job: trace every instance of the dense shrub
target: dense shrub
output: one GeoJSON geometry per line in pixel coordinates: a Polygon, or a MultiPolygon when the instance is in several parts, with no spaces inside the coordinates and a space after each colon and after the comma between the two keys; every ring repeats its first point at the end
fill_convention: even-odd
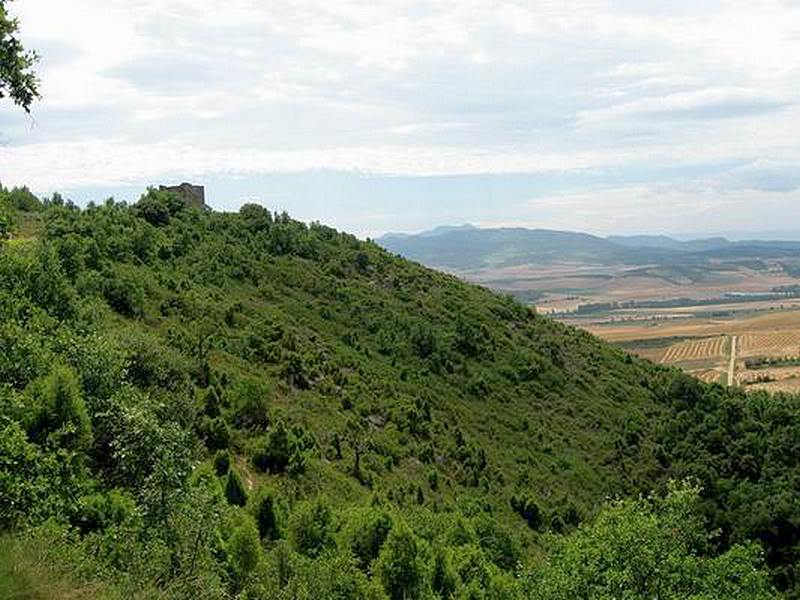
{"type": "Polygon", "coordinates": [[[229,504],[236,506],[245,506],[247,502],[247,492],[241,479],[235,469],[229,469],[226,479],[225,490],[225,495],[229,504]]]}
{"type": "Polygon", "coordinates": [[[348,516],[343,529],[343,537],[344,543],[355,556],[360,568],[365,569],[376,559],[392,527],[392,519],[386,510],[377,506],[370,506],[352,510],[348,516]]]}
{"type": "Polygon", "coordinates": [[[79,382],[73,370],[65,366],[56,366],[44,380],[34,383],[32,393],[38,401],[39,409],[31,427],[32,437],[42,443],[46,438],[66,448],[83,451],[88,450],[92,443],[92,426],[79,382]]]}
{"type": "Polygon", "coordinates": [[[401,523],[396,523],[382,548],[375,565],[375,572],[382,583],[387,594],[394,600],[402,600],[420,597],[424,586],[424,567],[420,554],[418,541],[416,537],[408,527],[401,523]]]}
{"type": "Polygon", "coordinates": [[[262,488],[258,492],[254,502],[254,515],[261,540],[273,541],[282,537],[282,526],[280,521],[282,517],[277,496],[273,490],[268,488],[262,488]]]}
{"type": "Polygon", "coordinates": [[[326,500],[318,499],[312,502],[302,502],[293,509],[289,522],[289,539],[294,549],[301,554],[311,557],[319,556],[325,549],[334,546],[333,531],[333,517],[331,509],[326,500]]]}
{"type": "Polygon", "coordinates": [[[121,315],[133,318],[143,316],[145,311],[144,304],[144,291],[140,283],[131,276],[121,272],[112,272],[107,274],[103,287],[103,295],[111,308],[121,315]]]}

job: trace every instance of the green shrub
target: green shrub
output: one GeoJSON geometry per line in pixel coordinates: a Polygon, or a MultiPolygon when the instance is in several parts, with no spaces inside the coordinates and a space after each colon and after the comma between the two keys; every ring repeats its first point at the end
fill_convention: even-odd
{"type": "Polygon", "coordinates": [[[282,537],[282,535],[277,497],[274,491],[268,488],[262,488],[257,495],[254,504],[254,516],[259,531],[259,535],[262,540],[273,541],[282,537]]]}
{"type": "Polygon", "coordinates": [[[132,276],[119,272],[112,272],[107,274],[103,286],[103,295],[110,307],[119,314],[131,318],[142,317],[145,311],[144,304],[144,291],[140,283],[132,276]]]}
{"type": "Polygon", "coordinates": [[[342,532],[344,543],[355,556],[360,568],[365,569],[376,559],[392,527],[392,520],[387,511],[377,505],[350,510],[342,532]]]}
{"type": "Polygon", "coordinates": [[[216,452],[214,459],[214,467],[215,471],[218,476],[225,476],[229,472],[230,466],[230,453],[226,450],[220,450],[216,452]]]}
{"type": "Polygon", "coordinates": [[[526,576],[525,585],[529,598],[546,600],[582,597],[611,598],[738,598],[750,600],[770,600],[778,597],[770,583],[768,574],[763,565],[763,556],[757,545],[735,546],[719,556],[703,555],[711,536],[704,530],[699,512],[700,502],[699,490],[693,486],[670,484],[666,497],[654,496],[646,499],[619,501],[607,505],[592,524],[578,529],[568,536],[556,538],[548,557],[526,576]]]}
{"type": "Polygon", "coordinates": [[[263,430],[267,428],[270,422],[269,413],[269,404],[270,388],[262,381],[251,379],[242,379],[233,390],[232,397],[233,412],[232,419],[234,424],[240,429],[263,430]]]}
{"type": "Polygon", "coordinates": [[[225,488],[225,495],[229,504],[236,506],[245,506],[247,502],[247,493],[241,479],[235,469],[230,469],[227,476],[225,488]]]}
{"type": "Polygon", "coordinates": [[[537,530],[541,529],[544,523],[544,514],[538,503],[532,498],[526,494],[516,494],[512,496],[510,501],[512,509],[525,519],[531,529],[537,530]]]}
{"type": "Polygon", "coordinates": [[[132,515],[135,509],[135,502],[126,492],[119,490],[112,490],[107,493],[97,493],[82,497],[79,501],[78,513],[74,520],[77,527],[84,533],[106,528],[111,525],[119,525],[132,515]]]}
{"type": "Polygon", "coordinates": [[[289,522],[289,539],[294,549],[301,554],[311,557],[315,557],[319,555],[326,549],[334,546],[333,531],[333,515],[328,503],[321,498],[311,502],[302,502],[293,509],[289,522]]]}
{"type": "Polygon", "coordinates": [[[394,600],[404,600],[420,597],[424,588],[424,567],[419,552],[419,543],[416,537],[408,527],[401,523],[396,522],[382,548],[375,564],[375,573],[383,585],[385,592],[394,600]]]}
{"type": "Polygon", "coordinates": [[[59,445],[70,449],[84,451],[89,449],[92,443],[92,428],[91,423],[78,379],[73,370],[66,366],[56,366],[50,374],[42,381],[34,384],[34,393],[38,398],[40,407],[32,426],[32,437],[42,442],[46,438],[51,439],[59,445]]]}
{"type": "Polygon", "coordinates": [[[262,557],[262,552],[257,529],[251,518],[242,518],[240,523],[234,528],[227,545],[228,560],[231,565],[237,579],[238,587],[242,586],[248,577],[255,569],[262,557]]]}

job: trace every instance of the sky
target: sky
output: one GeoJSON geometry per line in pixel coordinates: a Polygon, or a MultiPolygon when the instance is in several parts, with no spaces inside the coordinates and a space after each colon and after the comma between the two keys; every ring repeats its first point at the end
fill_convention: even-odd
{"type": "Polygon", "coordinates": [[[444,224],[543,227],[600,233],[736,234],[800,230],[800,0],[661,0],[542,0],[519,2],[496,0],[226,0],[15,0],[9,8],[19,17],[23,43],[39,52],[42,99],[28,115],[7,102],[0,104],[0,181],[6,185],[26,185],[39,194],[61,193],[80,204],[110,196],[134,202],[147,185],[188,181],[205,185],[208,203],[218,210],[232,210],[254,201],[304,220],[316,220],[368,237],[391,231],[417,231],[444,224]]]}

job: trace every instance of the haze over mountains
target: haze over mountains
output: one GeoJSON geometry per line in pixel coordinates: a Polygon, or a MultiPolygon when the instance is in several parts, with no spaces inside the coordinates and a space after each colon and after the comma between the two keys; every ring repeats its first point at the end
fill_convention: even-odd
{"type": "Polygon", "coordinates": [[[752,240],[732,241],[724,237],[711,237],[702,239],[680,240],[663,235],[642,235],[601,237],[585,233],[544,229],[508,228],[478,228],[471,225],[456,226],[444,226],[416,234],[389,233],[375,240],[383,247],[402,256],[430,266],[454,270],[471,270],[532,264],[575,263],[602,265],[624,264],[629,265],[680,263],[705,263],[716,260],[736,258],[775,258],[800,256],[800,241],[752,240]]]}

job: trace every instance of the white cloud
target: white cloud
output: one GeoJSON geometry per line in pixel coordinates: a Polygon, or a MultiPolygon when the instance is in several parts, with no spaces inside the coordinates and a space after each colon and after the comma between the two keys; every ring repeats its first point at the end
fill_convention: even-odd
{"type": "MultiPolygon", "coordinates": [[[[210,0],[30,0],[11,4],[21,17],[23,39],[42,52],[43,101],[34,108],[35,127],[18,109],[0,107],[0,181],[29,184],[37,190],[136,183],[186,175],[275,173],[319,169],[412,176],[535,173],[603,173],[622,179],[615,189],[631,201],[639,194],[675,205],[675,219],[689,218],[682,190],[695,186],[706,203],[746,190],[731,210],[746,211],[745,199],[791,191],[799,162],[800,110],[796,99],[800,74],[800,5],[781,0],[644,3],[637,0],[436,0],[406,1],[228,0],[223,6],[210,0]],[[648,180],[648,172],[680,167],[690,180],[648,180]],[[763,166],[728,174],[719,163],[763,166]]],[[[597,210],[624,210],[616,196],[586,188],[580,202],[597,210]]],[[[513,211],[515,197],[493,199],[497,211],[513,211]]],[[[596,212],[576,208],[575,214],[591,223],[596,212]]]]}
{"type": "Polygon", "coordinates": [[[578,124],[584,126],[616,120],[647,118],[676,118],[711,119],[746,116],[772,111],[785,106],[790,101],[754,89],[742,88],[708,88],[700,90],[645,97],[607,107],[578,112],[578,124]]]}
{"type": "Polygon", "coordinates": [[[709,184],[667,185],[651,184],[550,195],[532,199],[516,210],[511,219],[487,220],[479,223],[484,226],[521,226],[586,231],[599,234],[630,233],[658,233],[662,232],[689,233],[708,231],[752,231],[761,227],[765,230],[787,229],[787,216],[799,214],[793,199],[780,192],[766,192],[750,188],[721,190],[709,184]]]}

